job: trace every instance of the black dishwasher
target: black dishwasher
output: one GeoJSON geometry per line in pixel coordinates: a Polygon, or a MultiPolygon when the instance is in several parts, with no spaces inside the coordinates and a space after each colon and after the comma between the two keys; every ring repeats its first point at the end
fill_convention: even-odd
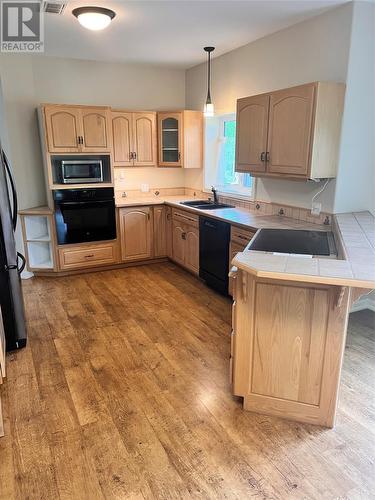
{"type": "Polygon", "coordinates": [[[200,239],[199,249],[200,265],[199,276],[211,287],[221,293],[227,295],[228,291],[229,255],[230,228],[230,224],[207,217],[199,217],[200,239]]]}

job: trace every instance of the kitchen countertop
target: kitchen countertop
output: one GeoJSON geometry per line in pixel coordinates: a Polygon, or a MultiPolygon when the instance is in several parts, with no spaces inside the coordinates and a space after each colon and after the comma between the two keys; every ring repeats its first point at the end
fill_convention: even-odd
{"type": "Polygon", "coordinates": [[[300,256],[276,255],[270,253],[247,250],[236,255],[232,262],[238,268],[260,277],[291,281],[295,281],[361,288],[365,288],[370,290],[375,288],[375,218],[368,212],[334,215],[334,232],[337,242],[341,245],[343,252],[343,259],[317,258],[308,258],[300,256]]]}
{"type": "Polygon", "coordinates": [[[287,281],[295,281],[370,289],[375,289],[375,218],[368,212],[341,214],[333,215],[333,227],[314,224],[278,215],[258,215],[245,209],[233,208],[210,210],[203,210],[179,204],[183,201],[190,201],[194,197],[178,196],[145,197],[116,200],[116,207],[124,207],[144,205],[159,205],[164,203],[173,207],[225,221],[243,228],[256,230],[264,228],[291,229],[302,229],[324,231],[333,230],[338,247],[342,248],[342,259],[336,259],[320,257],[314,258],[307,258],[302,256],[278,255],[271,253],[247,250],[236,255],[232,262],[233,265],[256,276],[287,281]]]}
{"type": "Polygon", "coordinates": [[[155,205],[166,204],[175,208],[192,212],[197,214],[204,215],[236,225],[245,229],[256,230],[263,228],[290,229],[305,229],[326,231],[331,229],[331,226],[321,225],[314,224],[278,215],[259,215],[246,209],[238,208],[230,208],[210,210],[203,210],[192,207],[181,205],[180,201],[190,201],[195,199],[191,197],[181,196],[150,197],[145,197],[116,200],[116,207],[120,208],[123,207],[155,205]]]}

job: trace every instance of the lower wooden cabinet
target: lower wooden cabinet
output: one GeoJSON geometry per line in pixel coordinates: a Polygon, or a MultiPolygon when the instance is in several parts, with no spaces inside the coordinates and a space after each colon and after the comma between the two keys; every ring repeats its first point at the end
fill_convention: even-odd
{"type": "Polygon", "coordinates": [[[188,212],[188,213],[178,210],[173,210],[172,233],[172,259],[179,264],[196,274],[199,274],[199,236],[198,217],[188,212]]]}
{"type": "MultiPolygon", "coordinates": [[[[231,263],[236,254],[243,251],[255,234],[255,232],[250,230],[245,229],[232,225],[231,228],[231,237],[229,253],[229,270],[231,267],[231,263]]],[[[228,291],[229,295],[233,296],[233,278],[231,277],[229,278],[228,291]]]]}
{"type": "Polygon", "coordinates": [[[275,280],[257,278],[239,269],[236,274],[235,301],[233,306],[232,341],[233,394],[244,397],[244,408],[251,411],[329,427],[333,426],[335,417],[342,360],[345,342],[350,292],[346,287],[340,303],[338,303],[338,287],[299,282],[282,282],[275,280]]]}
{"type": "Polygon", "coordinates": [[[185,267],[193,272],[197,274],[199,273],[199,229],[186,225],[185,228],[185,267]]]}
{"type": "Polygon", "coordinates": [[[172,227],[172,259],[183,266],[184,266],[185,262],[185,246],[186,248],[184,237],[185,232],[184,229],[184,225],[178,221],[173,220],[172,227]]]}
{"type": "Polygon", "coordinates": [[[161,206],[157,206],[153,208],[153,232],[154,236],[153,240],[154,244],[154,257],[164,257],[168,255],[168,240],[167,217],[167,207],[163,205],[161,206]]]}
{"type": "Polygon", "coordinates": [[[114,264],[117,260],[117,241],[113,242],[107,242],[91,244],[77,245],[58,248],[59,262],[59,266],[61,271],[114,264]]]}
{"type": "Polygon", "coordinates": [[[122,261],[132,261],[148,259],[152,257],[152,240],[153,236],[152,225],[152,207],[143,206],[145,207],[138,207],[120,208],[119,215],[121,238],[121,253],[122,261]]]}

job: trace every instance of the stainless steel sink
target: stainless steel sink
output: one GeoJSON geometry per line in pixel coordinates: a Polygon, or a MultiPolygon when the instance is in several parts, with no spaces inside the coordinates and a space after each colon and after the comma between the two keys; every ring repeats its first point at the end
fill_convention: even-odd
{"type": "Polygon", "coordinates": [[[234,206],[226,204],[218,203],[211,202],[206,200],[196,200],[192,201],[180,202],[180,204],[187,206],[193,207],[199,209],[205,210],[209,210],[227,208],[233,208],[234,206]]]}

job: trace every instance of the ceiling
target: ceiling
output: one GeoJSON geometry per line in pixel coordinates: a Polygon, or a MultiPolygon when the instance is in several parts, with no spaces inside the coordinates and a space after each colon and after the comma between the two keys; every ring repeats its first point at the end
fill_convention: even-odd
{"type": "Polygon", "coordinates": [[[348,0],[219,0],[198,1],[194,0],[135,1],[103,0],[69,0],[63,15],[45,14],[45,55],[52,56],[103,61],[156,64],[179,68],[188,68],[204,61],[206,57],[202,49],[206,45],[216,45],[215,57],[269,34],[321,13],[346,2],[348,0]],[[82,27],[71,13],[72,9],[86,5],[92,5],[110,8],[116,12],[116,17],[108,28],[99,32],[90,31],[82,27]]]}

